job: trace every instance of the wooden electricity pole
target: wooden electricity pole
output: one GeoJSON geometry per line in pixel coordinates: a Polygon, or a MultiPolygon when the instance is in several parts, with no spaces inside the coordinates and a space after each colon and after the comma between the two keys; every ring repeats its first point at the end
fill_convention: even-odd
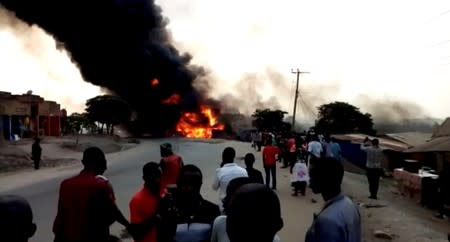
{"type": "Polygon", "coordinates": [[[301,74],[305,74],[310,72],[303,72],[298,69],[298,68],[295,70],[291,69],[291,73],[296,74],[296,85],[295,94],[294,107],[293,112],[292,127],[292,131],[295,131],[295,122],[296,118],[297,104],[299,92],[298,87],[299,89],[299,79],[301,74]]]}

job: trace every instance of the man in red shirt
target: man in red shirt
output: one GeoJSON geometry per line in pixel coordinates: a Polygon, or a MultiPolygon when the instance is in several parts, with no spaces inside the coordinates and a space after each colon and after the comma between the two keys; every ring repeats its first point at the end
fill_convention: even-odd
{"type": "Polygon", "coordinates": [[[160,152],[162,158],[160,164],[162,170],[161,185],[161,191],[163,195],[166,191],[167,186],[172,184],[176,184],[177,182],[181,167],[183,166],[183,162],[181,157],[173,153],[172,146],[170,143],[165,143],[160,146],[160,152]]]}
{"type": "Polygon", "coordinates": [[[276,176],[276,162],[280,154],[280,150],[273,141],[271,142],[269,141],[267,145],[264,148],[262,153],[263,159],[263,165],[265,170],[266,180],[266,186],[269,187],[270,183],[270,175],[272,175],[272,189],[276,191],[276,185],[277,181],[276,176]]]}
{"type": "Polygon", "coordinates": [[[139,232],[134,235],[135,242],[157,242],[157,231],[156,227],[158,222],[157,208],[160,196],[161,171],[157,162],[150,162],[143,166],[143,175],[144,185],[133,197],[129,205],[130,209],[130,221],[132,226],[141,227],[141,228],[139,232]],[[143,225],[146,228],[142,228],[143,225]]]}
{"type": "Polygon", "coordinates": [[[109,229],[110,225],[117,221],[128,228],[129,224],[116,205],[114,193],[111,185],[106,178],[102,175],[107,168],[105,156],[102,150],[96,147],[89,147],[84,152],[82,161],[84,168],[79,175],[65,180],[61,183],[60,190],[57,215],[54,222],[53,231],[55,235],[55,242],[103,242],[110,241],[111,237],[109,229]]]}

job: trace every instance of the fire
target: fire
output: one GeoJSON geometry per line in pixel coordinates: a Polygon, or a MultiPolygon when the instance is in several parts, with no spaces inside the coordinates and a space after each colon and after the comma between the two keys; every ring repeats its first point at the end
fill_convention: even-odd
{"type": "Polygon", "coordinates": [[[212,138],[214,130],[224,130],[224,125],[219,123],[217,117],[209,106],[205,105],[201,105],[200,112],[187,112],[183,113],[176,127],[177,132],[181,134],[186,137],[193,138],[212,138]]]}
{"type": "Polygon", "coordinates": [[[175,93],[173,94],[168,98],[162,101],[163,104],[167,104],[172,105],[177,104],[179,103],[181,98],[179,94],[175,93]]]}
{"type": "Polygon", "coordinates": [[[159,80],[155,78],[150,81],[151,86],[155,87],[159,84],[159,80]]]}

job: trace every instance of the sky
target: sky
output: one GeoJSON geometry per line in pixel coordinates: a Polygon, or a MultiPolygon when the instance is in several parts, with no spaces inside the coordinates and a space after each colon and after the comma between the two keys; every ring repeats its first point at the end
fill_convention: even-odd
{"type": "MultiPolygon", "coordinates": [[[[421,106],[427,115],[439,118],[449,117],[450,88],[450,1],[398,0],[394,1],[336,0],[283,0],[273,1],[261,0],[229,1],[207,0],[157,0],[170,22],[169,27],[177,46],[183,51],[188,51],[194,56],[193,62],[211,70],[212,88],[211,95],[216,97],[229,93],[236,93],[236,87],[249,80],[243,76],[256,73],[260,79],[258,91],[264,98],[277,97],[281,107],[286,110],[292,110],[292,88],[296,76],[290,72],[293,67],[310,73],[300,76],[300,89],[308,105],[315,106],[327,101],[337,100],[357,103],[362,99],[414,102],[421,106]],[[267,70],[278,72],[282,77],[274,81],[267,70]],[[277,84],[288,87],[280,91],[277,84]]],[[[20,26],[20,31],[8,29],[4,19],[0,21],[0,89],[16,93],[23,93],[29,90],[60,102],[70,110],[78,111],[83,109],[84,100],[100,93],[100,89],[84,82],[75,64],[71,62],[68,53],[54,49],[55,41],[36,27],[20,26]]]]}

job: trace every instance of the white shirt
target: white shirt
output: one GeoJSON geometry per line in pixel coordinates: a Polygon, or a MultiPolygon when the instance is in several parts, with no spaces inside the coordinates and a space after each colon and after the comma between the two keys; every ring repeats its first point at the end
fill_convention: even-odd
{"type": "MultiPolygon", "coordinates": [[[[221,215],[215,219],[212,230],[211,241],[212,242],[230,242],[229,238],[227,234],[226,227],[226,220],[227,216],[225,215],[221,215]]],[[[276,234],[273,241],[274,242],[279,242],[280,240],[278,236],[276,234]]]]}
{"type": "Polygon", "coordinates": [[[225,198],[226,194],[226,190],[229,183],[232,180],[239,177],[248,177],[248,174],[246,170],[235,163],[229,163],[227,164],[226,164],[222,167],[217,169],[216,172],[216,176],[213,183],[212,187],[215,191],[219,190],[219,206],[222,212],[223,208],[223,199],[225,198]]]}
{"type": "Polygon", "coordinates": [[[320,158],[323,150],[322,145],[320,142],[316,141],[311,141],[308,145],[308,152],[312,153],[312,154],[318,158],[320,158]]]}
{"type": "Polygon", "coordinates": [[[309,177],[308,168],[306,164],[301,162],[297,162],[293,168],[291,179],[291,182],[304,181],[309,182],[309,177]]]}

